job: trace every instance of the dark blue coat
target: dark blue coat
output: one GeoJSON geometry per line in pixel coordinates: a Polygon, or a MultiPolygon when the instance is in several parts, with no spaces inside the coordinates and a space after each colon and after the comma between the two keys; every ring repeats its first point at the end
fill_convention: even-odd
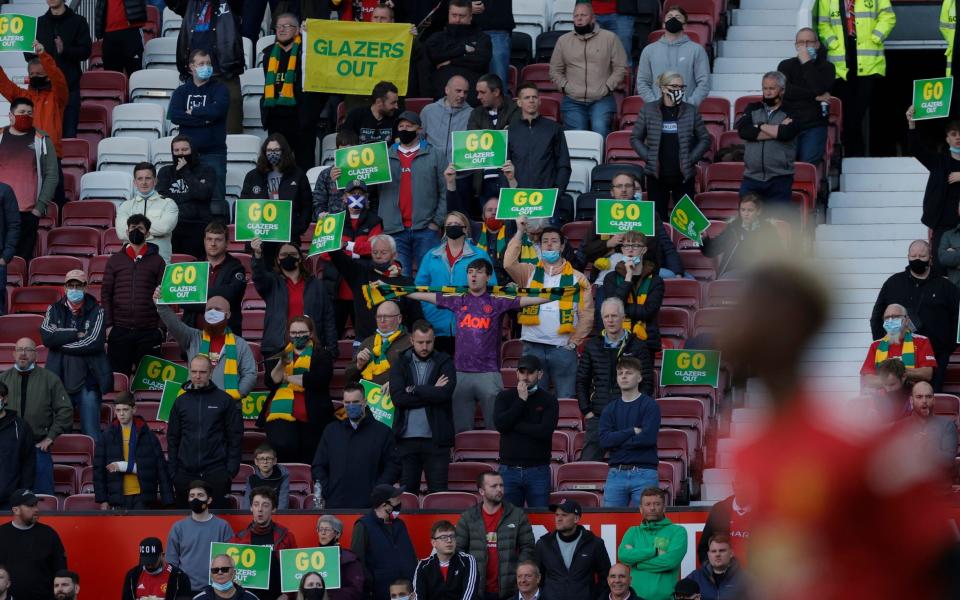
{"type": "Polygon", "coordinates": [[[719,583],[708,562],[689,575],[688,579],[695,581],[699,586],[702,600],[736,600],[742,597],[744,592],[744,576],[736,560],[735,558],[719,583]]]}
{"type": "MultiPolygon", "coordinates": [[[[416,554],[405,524],[400,520],[394,520],[389,528],[372,510],[357,521],[358,530],[362,525],[362,534],[366,536],[361,559],[366,572],[372,575],[373,600],[390,600],[389,585],[398,579],[412,579],[417,563],[416,554]]],[[[354,540],[358,536],[354,533],[354,540]]]]}
{"type": "MultiPolygon", "coordinates": [[[[127,459],[128,465],[127,473],[132,472],[135,466],[141,489],[141,495],[146,503],[153,503],[159,493],[162,504],[168,505],[173,504],[173,495],[165,458],[158,439],[141,417],[134,417],[130,442],[132,449],[127,459]]],[[[121,426],[115,419],[114,422],[102,432],[101,440],[96,446],[94,460],[94,481],[95,499],[97,503],[108,502],[112,505],[121,505],[123,501],[123,472],[109,473],[106,468],[110,463],[123,460],[123,442],[121,426]]]]}
{"type": "Polygon", "coordinates": [[[13,259],[20,234],[20,220],[19,207],[14,193],[11,187],[4,183],[0,183],[0,247],[2,251],[1,256],[7,264],[13,259]]]}
{"type": "MultiPolygon", "coordinates": [[[[113,375],[105,349],[104,311],[92,295],[86,294],[83,306],[79,314],[74,316],[68,305],[65,297],[49,306],[40,328],[42,342],[49,350],[46,367],[61,379],[66,387],[72,386],[65,375],[69,362],[85,363],[88,375],[92,374],[97,382],[100,392],[107,393],[113,389],[113,375]],[[78,332],[84,332],[83,339],[78,336],[78,332]]],[[[78,390],[67,389],[68,393],[78,390]]]]}

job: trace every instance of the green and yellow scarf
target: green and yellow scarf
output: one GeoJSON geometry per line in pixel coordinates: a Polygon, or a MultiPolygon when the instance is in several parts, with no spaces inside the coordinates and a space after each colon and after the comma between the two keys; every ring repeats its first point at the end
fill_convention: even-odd
{"type": "Polygon", "coordinates": [[[294,89],[297,79],[297,64],[301,42],[301,38],[298,34],[291,46],[287,63],[287,67],[282,77],[282,84],[279,98],[276,97],[276,87],[280,56],[282,50],[279,43],[274,44],[269,58],[265,76],[264,97],[263,103],[265,107],[282,106],[294,106],[296,102],[294,89]]]}
{"type": "MultiPolygon", "coordinates": [[[[217,363],[224,362],[224,377],[223,388],[230,396],[237,400],[242,399],[239,390],[239,382],[236,339],[228,327],[225,331],[225,337],[224,344],[219,357],[217,363]]],[[[210,351],[211,339],[208,333],[204,329],[201,333],[201,340],[198,351],[198,354],[210,357],[210,351]]]]}
{"type": "MultiPolygon", "coordinates": [[[[277,389],[271,401],[269,414],[266,419],[267,422],[278,420],[295,421],[294,412],[295,401],[298,394],[302,396],[304,390],[302,386],[287,382],[283,382],[277,389]]],[[[313,344],[309,343],[296,358],[284,366],[284,371],[287,377],[306,374],[310,368],[313,344]]],[[[282,351],[289,355],[294,356],[294,347],[291,343],[282,351]]]]}
{"type": "MultiPolygon", "coordinates": [[[[371,310],[377,305],[385,301],[398,299],[411,293],[419,292],[461,296],[470,293],[467,286],[444,286],[440,287],[418,286],[401,286],[384,284],[376,287],[368,284],[361,287],[367,309],[371,310]]],[[[527,297],[546,298],[552,300],[562,300],[570,297],[574,302],[578,300],[580,290],[579,286],[546,288],[521,288],[511,285],[509,286],[496,286],[488,287],[489,293],[493,296],[508,298],[527,297]]]]}
{"type": "Polygon", "coordinates": [[[522,238],[519,262],[525,264],[533,264],[535,265],[540,262],[540,258],[537,252],[536,246],[530,239],[527,234],[524,234],[522,238]]]}
{"type": "MultiPolygon", "coordinates": [[[[502,225],[496,233],[496,251],[495,256],[502,257],[504,253],[507,244],[506,235],[506,225],[502,225]]],[[[487,244],[487,234],[492,233],[485,224],[481,227],[481,232],[476,245],[492,256],[495,254],[491,254],[487,244]]]]}
{"type": "MultiPolygon", "coordinates": [[[[903,346],[901,355],[901,359],[905,367],[909,369],[915,368],[915,347],[911,332],[906,332],[902,342],[903,346]]],[[[879,365],[883,361],[887,359],[890,345],[889,335],[882,337],[875,353],[875,365],[879,365]]]]}
{"type": "MultiPolygon", "coordinates": [[[[642,279],[638,286],[631,285],[631,291],[627,299],[628,304],[644,305],[652,282],[652,275],[648,275],[642,279]]],[[[641,321],[632,324],[630,318],[625,318],[623,322],[624,328],[632,332],[641,340],[647,340],[648,336],[645,323],[641,321]]]]}
{"type": "Polygon", "coordinates": [[[402,325],[399,329],[386,338],[377,331],[371,350],[372,358],[365,367],[362,372],[362,378],[371,381],[377,376],[390,370],[390,365],[387,354],[394,341],[404,333],[402,325]]]}
{"type": "MultiPolygon", "coordinates": [[[[576,288],[576,294],[566,295],[559,299],[560,315],[560,325],[558,329],[558,334],[568,334],[574,332],[574,306],[579,300],[579,285],[575,279],[573,266],[566,261],[561,271],[560,289],[566,289],[572,287],[576,288]]],[[[522,309],[518,317],[518,322],[522,325],[539,325],[539,319],[540,305],[531,305],[522,309]]],[[[543,281],[545,277],[545,272],[542,261],[538,262],[528,287],[534,290],[543,289],[543,281]]]]}

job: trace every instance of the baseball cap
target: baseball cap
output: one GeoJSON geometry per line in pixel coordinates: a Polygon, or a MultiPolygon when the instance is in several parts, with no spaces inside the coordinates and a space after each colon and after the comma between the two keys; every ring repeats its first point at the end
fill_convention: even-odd
{"type": "Polygon", "coordinates": [[[418,114],[413,111],[408,110],[403,112],[397,117],[397,122],[402,121],[407,121],[419,127],[423,125],[418,114]]]}
{"type": "Polygon", "coordinates": [[[517,364],[517,369],[523,369],[529,371],[542,371],[542,366],[538,357],[530,354],[521,356],[517,364]]]}
{"type": "Polygon", "coordinates": [[[576,501],[569,499],[565,499],[557,504],[552,504],[548,507],[551,512],[556,512],[557,510],[561,510],[566,513],[570,514],[574,514],[578,516],[582,516],[582,508],[576,501]]]}
{"type": "Polygon", "coordinates": [[[363,181],[359,180],[352,180],[346,187],[346,191],[351,191],[358,188],[366,192],[368,191],[367,185],[363,181]]]}
{"type": "Polygon", "coordinates": [[[377,507],[391,499],[399,497],[402,493],[402,490],[391,485],[385,484],[378,484],[371,493],[372,506],[377,507]]]}
{"type": "Polygon", "coordinates": [[[161,540],[155,537],[149,537],[142,540],[139,547],[140,557],[140,565],[155,565],[163,551],[161,540]]]}
{"type": "Polygon", "coordinates": [[[14,491],[9,500],[10,507],[23,505],[28,506],[36,506],[39,501],[33,490],[21,488],[14,491]]]}
{"type": "Polygon", "coordinates": [[[88,282],[87,274],[83,270],[79,269],[74,269],[67,272],[64,279],[64,283],[67,283],[71,281],[78,281],[85,284],[88,282]]]}

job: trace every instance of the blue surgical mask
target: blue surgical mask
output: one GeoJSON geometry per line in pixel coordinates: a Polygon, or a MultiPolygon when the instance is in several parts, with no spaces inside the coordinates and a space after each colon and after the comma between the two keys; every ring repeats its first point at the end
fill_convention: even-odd
{"type": "Polygon", "coordinates": [[[960,147],[949,147],[949,151],[953,154],[960,154],[960,147]]]}
{"type": "Polygon", "coordinates": [[[81,289],[66,289],[66,296],[69,301],[76,304],[82,301],[84,297],[84,291],[81,289]]]}
{"type": "Polygon", "coordinates": [[[893,318],[885,319],[883,323],[883,328],[888,334],[895,333],[901,330],[903,323],[903,319],[898,317],[899,318],[893,318]]]}
{"type": "Polygon", "coordinates": [[[814,60],[817,58],[817,49],[814,47],[807,47],[807,51],[810,58],[814,60]]]}
{"type": "Polygon", "coordinates": [[[362,417],[363,413],[363,404],[345,404],[344,407],[347,413],[348,418],[353,421],[358,421],[362,417]]]}
{"type": "Polygon", "coordinates": [[[538,385],[528,386],[528,394],[531,394],[537,391],[538,387],[538,385]]]}
{"type": "Polygon", "coordinates": [[[635,256],[631,258],[632,262],[633,265],[637,265],[641,264],[642,260],[642,256],[635,256]]]}
{"type": "Polygon", "coordinates": [[[560,252],[556,250],[547,251],[542,249],[541,254],[542,258],[545,262],[552,263],[557,262],[560,258],[560,252]]]}
{"type": "Polygon", "coordinates": [[[229,581],[222,584],[216,582],[212,582],[211,585],[215,590],[223,592],[230,590],[234,587],[233,581],[229,581]]]}
{"type": "Polygon", "coordinates": [[[197,67],[196,72],[198,78],[204,81],[208,80],[212,77],[213,73],[213,69],[212,65],[205,65],[197,67]]]}

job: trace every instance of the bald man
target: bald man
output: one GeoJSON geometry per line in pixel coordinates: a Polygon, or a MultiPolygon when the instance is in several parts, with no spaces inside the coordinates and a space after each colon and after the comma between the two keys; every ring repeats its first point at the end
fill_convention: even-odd
{"type": "Polygon", "coordinates": [[[55,439],[61,434],[71,432],[73,424],[73,407],[60,378],[50,371],[37,365],[37,344],[33,339],[25,337],[17,340],[13,354],[14,366],[0,375],[0,383],[6,386],[7,408],[14,411],[28,423],[33,433],[36,450],[36,476],[33,492],[53,495],[53,463],[49,449],[55,439]]]}
{"type": "MultiPolygon", "coordinates": [[[[623,563],[617,562],[610,568],[607,578],[607,582],[610,592],[608,596],[609,600],[641,600],[631,588],[632,577],[630,568],[623,563]]],[[[608,600],[602,598],[599,600],[608,600]]]]}
{"type": "Polygon", "coordinates": [[[447,81],[443,90],[443,94],[438,100],[423,108],[420,114],[424,135],[429,143],[441,153],[447,163],[451,162],[451,132],[466,130],[472,108],[467,102],[467,97],[471,89],[469,82],[464,76],[454,75],[447,81]]]}
{"type": "Polygon", "coordinates": [[[900,359],[905,367],[905,378],[906,382],[930,381],[933,377],[937,364],[933,349],[928,338],[915,332],[915,328],[903,305],[890,303],[883,312],[883,336],[872,343],[860,371],[862,387],[867,388],[881,388],[883,383],[877,372],[877,367],[887,359],[900,359]]]}
{"type": "Polygon", "coordinates": [[[960,291],[948,280],[931,272],[931,250],[927,240],[914,240],[908,248],[907,265],[904,270],[889,277],[881,288],[872,312],[870,323],[874,341],[885,335],[883,315],[888,305],[897,304],[904,306],[915,328],[916,333],[928,337],[937,362],[931,382],[935,391],[941,391],[950,356],[957,346],[956,339],[958,310],[960,310],[960,291]]]}
{"type": "Polygon", "coordinates": [[[376,332],[363,340],[354,362],[350,363],[346,369],[346,379],[353,381],[368,380],[380,385],[389,383],[391,365],[397,364],[399,355],[411,346],[410,334],[402,327],[403,314],[397,302],[385,301],[376,307],[376,332]]]}
{"type": "Polygon", "coordinates": [[[911,405],[912,411],[905,421],[915,428],[915,439],[925,447],[929,454],[929,458],[939,461],[945,469],[952,466],[957,452],[958,437],[957,424],[954,418],[934,415],[935,395],[932,386],[926,382],[917,382],[913,387],[911,394],[911,405]]]}

